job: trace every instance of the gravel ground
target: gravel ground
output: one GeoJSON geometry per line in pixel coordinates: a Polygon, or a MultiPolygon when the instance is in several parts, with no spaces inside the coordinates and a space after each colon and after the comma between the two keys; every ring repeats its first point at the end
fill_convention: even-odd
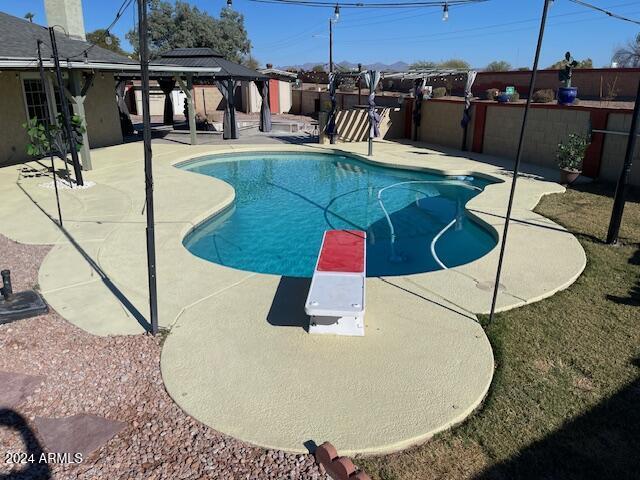
{"type": "MultiPolygon", "coordinates": [[[[219,433],[188,416],[174,403],[165,391],[160,372],[160,339],[145,335],[108,337],[92,336],[67,322],[54,311],[46,315],[0,326],[0,370],[45,376],[47,381],[15,409],[26,419],[27,427],[32,429],[35,416],[58,417],[86,413],[126,422],[128,426],[109,442],[78,465],[50,464],[52,478],[95,479],[194,479],[209,478],[244,479],[324,479],[310,455],[293,455],[278,451],[260,449],[219,433]]],[[[37,270],[50,247],[18,244],[0,235],[0,267],[12,269],[14,292],[37,284],[37,270]]],[[[16,431],[2,424],[16,415],[6,414],[0,420],[0,478],[48,478],[46,469],[34,469],[28,474],[20,475],[17,468],[4,463],[4,453],[24,451],[23,441],[16,431]]]]}

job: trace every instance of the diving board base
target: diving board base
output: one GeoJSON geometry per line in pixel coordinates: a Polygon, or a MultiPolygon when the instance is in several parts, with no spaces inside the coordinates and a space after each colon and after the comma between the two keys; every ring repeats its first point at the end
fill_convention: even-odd
{"type": "Polygon", "coordinates": [[[338,317],[316,316],[310,316],[309,331],[310,334],[323,334],[349,336],[364,336],[364,316],[348,316],[338,317]]]}

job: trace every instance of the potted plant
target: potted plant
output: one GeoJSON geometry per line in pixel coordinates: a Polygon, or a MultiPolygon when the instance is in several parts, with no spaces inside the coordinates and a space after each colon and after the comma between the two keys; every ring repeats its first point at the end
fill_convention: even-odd
{"type": "Polygon", "coordinates": [[[590,142],[588,137],[584,135],[574,134],[570,134],[567,140],[558,144],[557,153],[557,160],[560,171],[560,183],[564,185],[569,185],[573,183],[582,172],[582,168],[583,162],[587,148],[590,142]]]}
{"type": "Polygon", "coordinates": [[[558,104],[569,105],[573,104],[577,96],[577,88],[571,86],[571,82],[573,70],[579,63],[573,59],[570,52],[566,52],[563,62],[563,67],[559,72],[559,80],[564,85],[558,89],[558,104]]]}
{"type": "Polygon", "coordinates": [[[505,92],[500,92],[497,96],[496,98],[499,103],[507,103],[511,101],[510,95],[505,92]]]}

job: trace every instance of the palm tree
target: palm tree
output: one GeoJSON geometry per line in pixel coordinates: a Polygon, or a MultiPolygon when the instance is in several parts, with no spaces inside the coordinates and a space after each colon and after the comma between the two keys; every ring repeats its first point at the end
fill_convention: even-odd
{"type": "Polygon", "coordinates": [[[30,21],[29,22],[33,23],[33,19],[35,16],[35,14],[31,12],[29,12],[24,15],[25,20],[26,19],[30,21]]]}
{"type": "Polygon", "coordinates": [[[617,49],[612,57],[612,61],[617,63],[619,67],[640,67],[640,32],[633,40],[628,42],[626,46],[617,49]]]}

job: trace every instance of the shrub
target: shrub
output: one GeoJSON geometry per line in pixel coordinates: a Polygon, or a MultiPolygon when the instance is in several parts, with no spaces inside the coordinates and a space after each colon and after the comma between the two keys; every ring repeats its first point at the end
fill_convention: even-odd
{"type": "Polygon", "coordinates": [[[532,101],[536,103],[547,103],[552,102],[555,98],[555,94],[553,90],[549,89],[545,89],[541,90],[537,90],[532,97],[532,101]]]}
{"type": "Polygon", "coordinates": [[[570,134],[567,140],[558,144],[556,156],[558,165],[561,169],[579,171],[582,169],[582,165],[586,150],[590,142],[588,137],[584,135],[574,134],[570,134]]]}
{"type": "Polygon", "coordinates": [[[443,97],[447,95],[447,91],[445,87],[438,87],[434,89],[433,88],[432,97],[434,98],[438,98],[443,97]]]}
{"type": "Polygon", "coordinates": [[[496,88],[490,88],[485,91],[485,99],[487,100],[491,100],[495,101],[500,91],[496,88]]]}

